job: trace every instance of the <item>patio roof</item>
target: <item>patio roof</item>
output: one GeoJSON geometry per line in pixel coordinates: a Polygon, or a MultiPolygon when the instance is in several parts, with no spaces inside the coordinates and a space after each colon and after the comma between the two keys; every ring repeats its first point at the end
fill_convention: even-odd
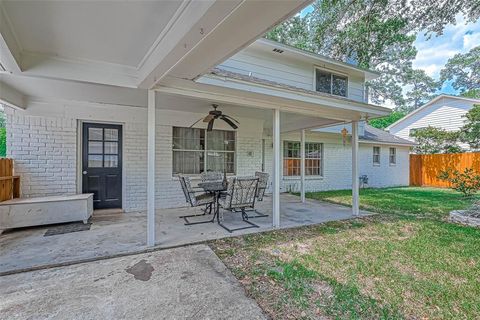
{"type": "Polygon", "coordinates": [[[310,0],[270,1],[223,1],[219,0],[205,1],[178,0],[174,1],[131,2],[37,1],[0,1],[0,64],[5,71],[12,74],[80,81],[128,87],[150,88],[167,74],[177,77],[193,79],[255,40],[270,28],[308,5],[310,0]]]}

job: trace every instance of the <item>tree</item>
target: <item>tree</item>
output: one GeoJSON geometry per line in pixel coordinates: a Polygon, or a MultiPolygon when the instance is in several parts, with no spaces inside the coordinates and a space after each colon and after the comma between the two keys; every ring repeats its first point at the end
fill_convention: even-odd
{"type": "Polygon", "coordinates": [[[432,95],[433,80],[423,73],[412,68],[412,62],[417,52],[414,46],[415,34],[424,30],[428,35],[441,34],[446,23],[455,23],[457,14],[461,14],[469,21],[474,21],[480,17],[478,1],[463,1],[457,0],[445,1],[417,0],[406,1],[384,0],[317,0],[312,6],[313,11],[303,16],[298,15],[279,26],[266,35],[267,38],[331,57],[338,60],[351,62],[355,61],[360,67],[373,69],[382,73],[379,78],[367,83],[371,102],[379,104],[391,99],[401,109],[413,109],[432,95]],[[411,92],[404,97],[401,89],[405,86],[410,87],[411,92]]]}
{"type": "Polygon", "coordinates": [[[441,129],[430,126],[426,128],[418,129],[411,133],[411,136],[415,138],[417,145],[413,148],[415,153],[422,154],[451,153],[458,153],[462,152],[461,147],[457,145],[459,138],[460,132],[451,132],[441,129]]]}
{"type": "Polygon", "coordinates": [[[472,93],[477,93],[480,89],[480,45],[463,54],[457,54],[450,58],[440,73],[442,81],[452,81],[453,88],[467,94],[472,90],[472,93]]]}
{"type": "Polygon", "coordinates": [[[474,105],[468,112],[465,116],[466,119],[465,124],[461,129],[461,133],[460,137],[461,141],[468,144],[472,150],[476,151],[480,151],[480,105],[474,105]]]}
{"type": "Polygon", "coordinates": [[[398,111],[393,111],[392,113],[385,117],[369,120],[367,123],[373,127],[380,129],[384,129],[390,125],[404,117],[406,114],[406,112],[398,111]]]}
{"type": "Polygon", "coordinates": [[[424,70],[417,70],[411,69],[406,72],[405,77],[404,83],[411,86],[411,88],[406,94],[406,103],[405,107],[407,112],[410,112],[417,109],[424,104],[435,97],[435,92],[440,84],[431,77],[426,74],[424,70]]]}
{"type": "Polygon", "coordinates": [[[468,98],[476,99],[480,99],[480,88],[478,89],[472,89],[464,92],[460,94],[460,96],[468,98]]]}

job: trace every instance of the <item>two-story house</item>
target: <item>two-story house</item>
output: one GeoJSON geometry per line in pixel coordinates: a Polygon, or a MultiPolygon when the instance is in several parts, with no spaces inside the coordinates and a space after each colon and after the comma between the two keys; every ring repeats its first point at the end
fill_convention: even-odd
{"type": "MultiPolygon", "coordinates": [[[[359,120],[358,176],[367,176],[369,186],[376,187],[408,185],[409,155],[410,142],[366,125],[365,118],[386,114],[389,110],[368,104],[364,82],[379,75],[373,72],[261,38],[192,81],[169,77],[157,87],[156,118],[156,164],[157,206],[162,207],[184,206],[185,202],[176,175],[181,173],[196,177],[205,170],[219,170],[231,175],[251,175],[256,171],[267,171],[273,178],[275,119],[270,111],[276,107],[281,108],[280,125],[280,191],[300,190],[302,129],[305,133],[305,191],[352,188],[351,109],[355,112],[354,118],[359,120]],[[217,110],[235,119],[234,126],[221,119],[216,120],[211,128],[203,120],[212,109],[212,104],[218,105],[217,110]],[[232,92],[244,92],[239,96],[233,97],[232,92]]],[[[22,195],[28,197],[85,192],[94,192],[97,198],[96,207],[121,207],[125,212],[146,209],[147,153],[147,117],[140,107],[145,106],[145,102],[134,89],[121,89],[104,86],[102,95],[82,84],[61,83],[46,79],[24,79],[20,82],[7,77],[2,79],[5,85],[23,90],[28,98],[28,107],[23,110],[7,107],[8,156],[15,158],[16,172],[22,176],[22,195]],[[76,90],[90,92],[90,97],[80,99],[70,94],[76,90]]]]}

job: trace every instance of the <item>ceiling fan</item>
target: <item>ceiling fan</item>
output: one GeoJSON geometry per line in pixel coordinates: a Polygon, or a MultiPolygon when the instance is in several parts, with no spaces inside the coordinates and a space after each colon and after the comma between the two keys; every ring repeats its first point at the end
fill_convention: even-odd
{"type": "Polygon", "coordinates": [[[210,111],[208,115],[206,117],[202,118],[201,118],[191,125],[190,128],[194,126],[196,124],[203,119],[203,122],[208,123],[207,127],[207,131],[212,131],[214,122],[216,119],[220,119],[224,121],[228,124],[234,129],[237,129],[238,127],[239,122],[235,119],[229,116],[222,113],[222,111],[218,110],[217,109],[218,105],[216,104],[212,104],[212,106],[214,110],[210,111]]]}

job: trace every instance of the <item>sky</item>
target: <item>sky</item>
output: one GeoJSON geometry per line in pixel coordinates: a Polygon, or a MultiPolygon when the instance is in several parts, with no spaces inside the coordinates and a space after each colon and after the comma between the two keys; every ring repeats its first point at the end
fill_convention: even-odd
{"type": "MultiPolygon", "coordinates": [[[[439,36],[432,36],[429,40],[424,36],[422,32],[418,34],[415,42],[415,46],[418,51],[416,58],[413,62],[414,68],[423,69],[430,76],[437,80],[439,79],[440,71],[447,61],[457,53],[465,53],[474,47],[480,45],[480,20],[473,23],[466,23],[462,17],[458,15],[456,25],[449,24],[445,27],[443,35],[439,36]]],[[[455,94],[457,93],[449,83],[445,83],[440,92],[450,94],[455,94]]]]}

